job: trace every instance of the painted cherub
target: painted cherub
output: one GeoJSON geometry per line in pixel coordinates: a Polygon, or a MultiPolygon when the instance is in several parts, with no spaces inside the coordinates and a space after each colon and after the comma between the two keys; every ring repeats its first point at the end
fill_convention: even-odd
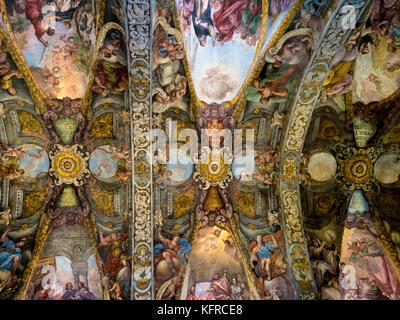
{"type": "Polygon", "coordinates": [[[161,185],[166,183],[163,183],[169,181],[172,174],[172,171],[168,170],[166,170],[157,177],[154,183],[155,186],[161,185]]]}
{"type": "Polygon", "coordinates": [[[304,149],[302,153],[300,164],[299,181],[300,185],[306,187],[311,179],[311,176],[309,172],[308,171],[308,166],[310,159],[310,154],[308,150],[304,149]]]}
{"type": "Polygon", "coordinates": [[[270,226],[277,225],[275,226],[280,226],[279,217],[279,211],[275,211],[271,212],[269,209],[267,212],[267,216],[268,222],[270,226]]]}
{"type": "Polygon", "coordinates": [[[262,167],[265,171],[270,172],[275,171],[275,170],[278,166],[279,159],[279,155],[272,147],[266,146],[263,153],[256,157],[256,160],[255,158],[257,164],[262,166],[262,167]]]}
{"type": "Polygon", "coordinates": [[[7,172],[2,172],[3,178],[11,180],[15,180],[19,178],[25,173],[24,169],[18,169],[14,168],[14,169],[7,172]]]}
{"type": "Polygon", "coordinates": [[[305,187],[306,187],[311,179],[311,175],[307,172],[300,172],[299,175],[299,184],[305,187]]]}
{"type": "Polygon", "coordinates": [[[121,296],[121,290],[120,286],[116,280],[112,278],[111,280],[110,278],[110,283],[111,287],[109,289],[110,296],[112,300],[123,300],[121,296]]]}
{"type": "Polygon", "coordinates": [[[166,54],[167,55],[173,57],[177,55],[179,55],[182,50],[182,46],[181,44],[177,44],[176,41],[173,36],[169,36],[167,32],[166,31],[164,38],[161,39],[163,40],[159,42],[159,54],[162,55],[166,54]]]}
{"type": "Polygon", "coordinates": [[[265,104],[269,102],[270,98],[277,97],[286,97],[288,94],[288,89],[282,86],[287,82],[277,81],[265,82],[260,78],[258,78],[253,81],[253,85],[261,96],[260,103],[265,104]]]}
{"type": "Polygon", "coordinates": [[[190,25],[192,24],[192,13],[194,9],[194,1],[192,0],[183,0],[185,1],[180,1],[179,6],[179,11],[180,11],[183,18],[184,29],[185,31],[190,29],[190,25]]]}
{"type": "Polygon", "coordinates": [[[180,108],[181,103],[184,95],[186,94],[187,84],[186,78],[179,74],[175,74],[172,79],[172,81],[163,87],[159,86],[154,88],[155,94],[154,99],[153,112],[157,113],[161,113],[172,107],[180,108]]]}
{"type": "Polygon", "coordinates": [[[257,163],[270,163],[275,161],[276,156],[276,152],[272,147],[268,146],[266,146],[264,152],[257,156],[255,160],[256,160],[257,163]]]}
{"type": "Polygon", "coordinates": [[[6,148],[6,151],[2,153],[2,158],[5,157],[3,158],[9,157],[7,158],[13,157],[17,158],[24,157],[26,154],[26,152],[22,150],[22,147],[14,148],[9,146],[5,144],[1,145],[6,148]]]}
{"type": "Polygon", "coordinates": [[[132,157],[131,159],[132,155],[131,150],[122,148],[121,147],[119,151],[118,149],[114,147],[113,150],[112,154],[112,158],[119,161],[119,160],[123,160],[128,162],[131,161],[132,157]]]}
{"type": "Polygon", "coordinates": [[[257,172],[252,175],[253,179],[255,179],[264,183],[268,185],[272,185],[273,183],[273,179],[270,174],[261,172],[262,171],[255,171],[257,172]]]}
{"type": "Polygon", "coordinates": [[[179,274],[173,278],[171,283],[167,288],[161,297],[165,300],[171,300],[178,295],[179,289],[182,284],[184,279],[182,274],[179,274]]]}
{"type": "Polygon", "coordinates": [[[8,150],[1,152],[0,165],[0,178],[3,179],[15,180],[22,176],[26,172],[22,169],[18,169],[18,165],[20,157],[25,156],[26,153],[19,148],[15,149],[4,144],[2,146],[8,150]]]}
{"type": "Polygon", "coordinates": [[[124,171],[118,170],[115,174],[113,178],[114,181],[119,181],[124,182],[128,181],[131,176],[131,172],[129,171],[124,171]]]}
{"type": "Polygon", "coordinates": [[[16,95],[16,91],[13,85],[12,79],[14,76],[18,78],[23,78],[23,77],[22,73],[18,70],[10,70],[10,63],[9,63],[7,54],[1,42],[0,43],[0,88],[7,91],[10,95],[16,95]]]}
{"type": "Polygon", "coordinates": [[[273,184],[274,179],[278,163],[278,155],[276,151],[271,147],[267,146],[262,153],[255,157],[255,161],[257,165],[258,169],[252,176],[254,180],[255,179],[264,183],[264,184],[271,185],[273,184]]]}

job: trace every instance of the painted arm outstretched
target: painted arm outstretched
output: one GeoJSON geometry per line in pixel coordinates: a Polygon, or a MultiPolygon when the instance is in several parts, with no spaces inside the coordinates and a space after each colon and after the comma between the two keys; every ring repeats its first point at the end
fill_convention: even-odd
{"type": "Polygon", "coordinates": [[[11,228],[12,227],[8,226],[4,233],[2,235],[0,240],[2,241],[0,242],[4,242],[3,243],[7,241],[7,236],[11,228]]]}
{"type": "Polygon", "coordinates": [[[161,226],[159,226],[158,229],[158,236],[161,242],[163,242],[165,238],[162,236],[161,231],[161,226]]]}
{"type": "Polygon", "coordinates": [[[103,235],[103,231],[101,231],[99,232],[100,236],[100,246],[107,246],[108,244],[106,240],[104,239],[103,235]]]}
{"type": "Polygon", "coordinates": [[[274,236],[275,235],[271,235],[272,240],[273,242],[271,246],[273,248],[278,248],[278,244],[274,236]]]}

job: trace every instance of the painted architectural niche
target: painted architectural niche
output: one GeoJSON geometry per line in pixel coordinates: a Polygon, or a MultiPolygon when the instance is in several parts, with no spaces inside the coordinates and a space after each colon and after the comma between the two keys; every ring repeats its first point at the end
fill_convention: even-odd
{"type": "Polygon", "coordinates": [[[400,300],[400,228],[399,211],[400,141],[399,88],[400,66],[400,1],[394,0],[311,1],[283,0],[126,0],[79,1],[39,0],[1,0],[0,47],[0,299],[35,300],[285,300],[296,299],[363,300],[400,300]],[[346,16],[344,6],[354,7],[354,25],[346,16]]]}

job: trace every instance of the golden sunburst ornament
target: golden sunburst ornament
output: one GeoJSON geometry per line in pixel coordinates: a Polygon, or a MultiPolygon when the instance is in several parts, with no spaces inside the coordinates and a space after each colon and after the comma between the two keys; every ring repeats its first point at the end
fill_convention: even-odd
{"type": "Polygon", "coordinates": [[[196,166],[196,171],[193,176],[194,181],[200,182],[200,188],[203,190],[207,190],[211,186],[218,186],[224,189],[228,186],[229,182],[232,181],[233,175],[231,171],[230,158],[227,159],[226,155],[223,148],[216,150],[211,151],[211,149],[207,147],[203,147],[201,154],[199,158],[199,162],[196,166]]]}
{"type": "Polygon", "coordinates": [[[73,184],[77,186],[83,185],[85,179],[89,177],[90,175],[88,168],[89,153],[84,151],[84,147],[81,145],[66,146],[60,145],[56,145],[55,150],[50,152],[49,156],[51,160],[51,166],[50,173],[56,185],[67,184],[73,184]]]}
{"type": "Polygon", "coordinates": [[[358,154],[351,158],[344,164],[344,168],[346,176],[353,182],[357,184],[361,184],[367,181],[370,177],[372,173],[372,164],[371,159],[367,156],[362,154],[358,154]]]}
{"type": "Polygon", "coordinates": [[[375,162],[380,151],[373,148],[363,149],[350,148],[339,144],[335,146],[337,153],[336,158],[339,165],[337,174],[336,175],[336,181],[345,186],[348,190],[361,189],[368,191],[374,186],[376,181],[373,172],[373,165],[375,162]]]}

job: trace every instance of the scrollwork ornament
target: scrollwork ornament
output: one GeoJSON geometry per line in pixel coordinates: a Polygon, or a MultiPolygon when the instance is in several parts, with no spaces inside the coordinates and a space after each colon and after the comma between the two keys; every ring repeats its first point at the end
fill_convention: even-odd
{"type": "MultiPolygon", "coordinates": [[[[151,0],[127,0],[126,5],[126,9],[128,24],[129,72],[131,86],[130,95],[131,114],[132,120],[131,124],[132,148],[135,157],[140,154],[150,154],[151,106],[151,97],[150,93],[151,83],[151,30],[152,26],[151,21],[151,0]]],[[[144,167],[149,168],[149,174],[145,176],[134,170],[132,175],[133,179],[132,190],[134,196],[133,235],[132,252],[134,256],[143,255],[142,259],[147,258],[150,262],[152,258],[151,250],[150,251],[138,253],[139,244],[146,244],[151,248],[152,246],[152,219],[151,215],[152,177],[152,167],[148,158],[142,159],[144,167]],[[134,183],[139,179],[142,183],[134,183]],[[148,183],[143,180],[147,179],[148,183]]],[[[140,290],[133,285],[131,299],[145,299],[147,300],[152,298],[152,283],[144,290],[140,290]]],[[[132,261],[132,270],[135,270],[135,261],[132,261]]]]}
{"type": "MultiPolygon", "coordinates": [[[[345,29],[341,23],[343,21],[346,10],[342,10],[344,6],[351,5],[355,8],[356,20],[357,22],[369,4],[370,0],[364,1],[340,1],[337,5],[328,22],[322,35],[321,41],[317,45],[306,69],[298,90],[288,121],[288,125],[283,140],[282,164],[290,151],[298,155],[301,153],[308,127],[310,123],[313,111],[318,99],[322,84],[332,66],[333,60],[341,46],[346,42],[352,31],[351,28],[345,29]]],[[[299,198],[298,172],[294,170],[296,176],[293,176],[293,172],[282,171],[280,179],[280,185],[281,199],[284,210],[284,223],[286,230],[286,237],[287,245],[296,246],[301,246],[305,244],[304,231],[302,226],[301,209],[299,198]],[[288,183],[297,183],[289,192],[287,189],[288,183]],[[291,176],[290,181],[285,178],[291,176]]],[[[297,296],[301,299],[315,299],[317,290],[314,281],[310,282],[310,288],[306,290],[299,284],[300,280],[295,277],[297,292],[297,296]]],[[[348,169],[359,175],[358,179],[367,181],[364,176],[369,176],[370,167],[366,160],[350,165],[348,169]]],[[[312,275],[311,267],[309,259],[302,267],[306,273],[312,275]]],[[[349,156],[346,152],[355,152],[352,150],[343,150],[337,159],[345,160],[349,156]]],[[[291,261],[292,274],[296,274],[296,268],[293,261],[291,261]]],[[[369,153],[362,156],[370,160],[369,153]]],[[[338,178],[346,181],[345,177],[338,178]]]]}

